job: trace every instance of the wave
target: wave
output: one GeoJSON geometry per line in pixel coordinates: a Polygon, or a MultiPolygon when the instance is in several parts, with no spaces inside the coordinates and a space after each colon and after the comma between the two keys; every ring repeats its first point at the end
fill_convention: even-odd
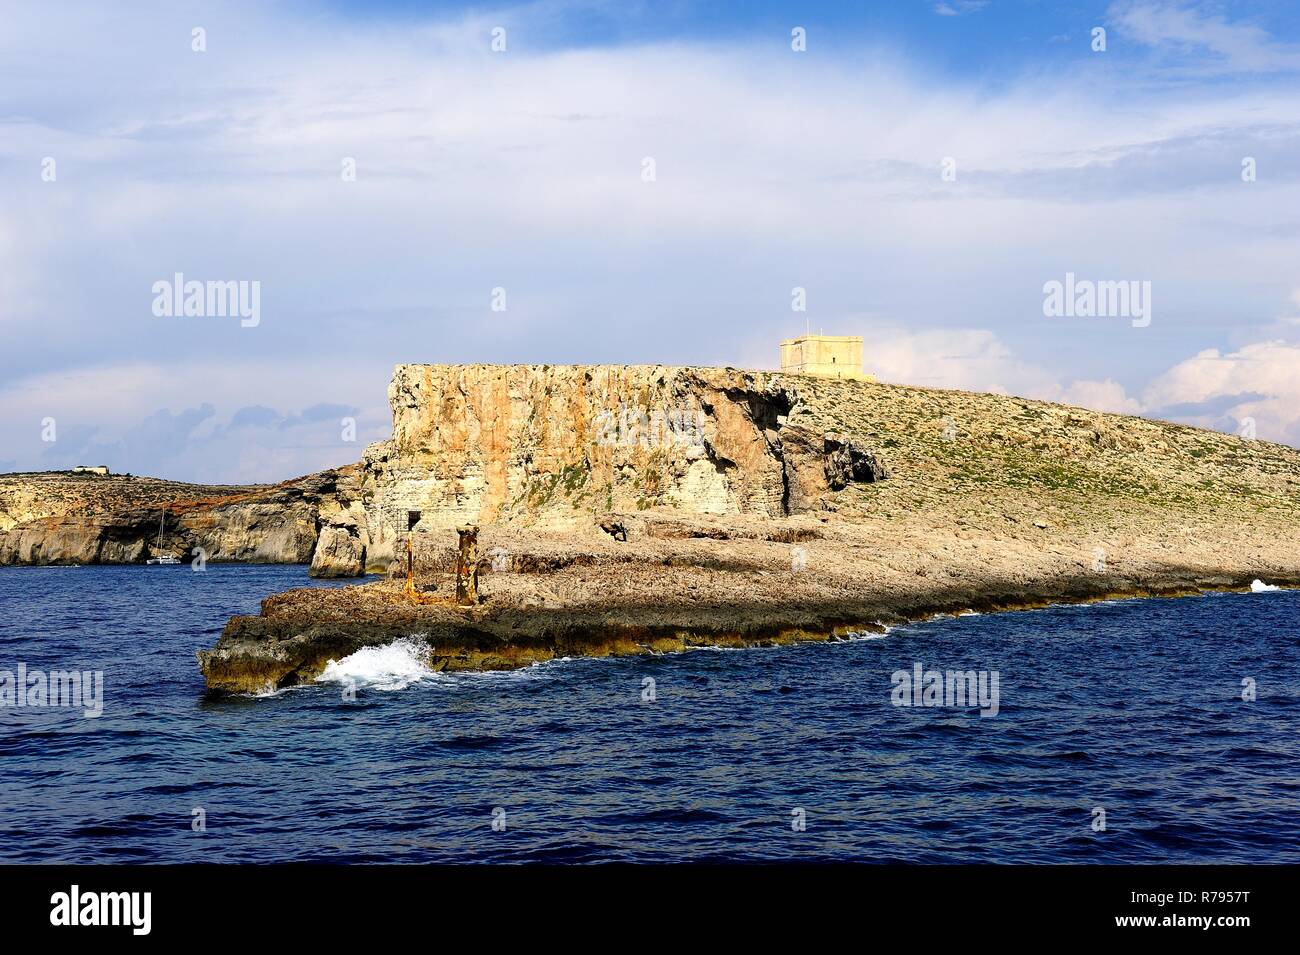
{"type": "Polygon", "coordinates": [[[453,671],[437,674],[440,678],[453,682],[487,681],[506,680],[510,681],[548,679],[550,675],[547,670],[575,663],[599,663],[621,659],[617,657],[573,657],[563,656],[533,662],[526,665],[509,669],[495,670],[467,670],[453,671]]]}
{"type": "Polygon", "coordinates": [[[845,633],[844,638],[849,641],[856,642],[883,639],[895,628],[886,626],[882,633],[868,630],[856,631],[849,631],[845,633]]]}
{"type": "Polygon", "coordinates": [[[1265,583],[1261,579],[1256,579],[1251,582],[1250,588],[1251,592],[1255,593],[1279,591],[1283,588],[1265,583]]]}
{"type": "Polygon", "coordinates": [[[435,678],[439,675],[428,666],[428,647],[421,639],[404,637],[384,646],[365,647],[338,661],[330,660],[315,682],[352,683],[359,687],[383,691],[401,690],[423,680],[435,678]]]}

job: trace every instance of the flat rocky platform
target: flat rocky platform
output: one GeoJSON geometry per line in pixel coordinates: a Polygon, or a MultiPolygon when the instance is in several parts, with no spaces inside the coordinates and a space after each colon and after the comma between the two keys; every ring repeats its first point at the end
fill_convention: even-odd
{"type": "MultiPolygon", "coordinates": [[[[426,641],[430,666],[444,670],[510,669],[557,657],[625,655],[677,651],[699,646],[761,646],[834,639],[940,613],[989,612],[1125,596],[1174,596],[1213,590],[1247,589],[1255,577],[1283,585],[1300,585],[1300,566],[1294,541],[1262,541],[1234,526],[1203,528],[1205,543],[1191,542],[1190,527],[1169,526],[1148,540],[1112,535],[1115,557],[1103,567],[1093,559],[1094,538],[1007,520],[999,528],[866,528],[830,519],[721,523],[642,515],[626,518],[636,529],[622,543],[604,535],[582,538],[485,528],[480,539],[487,551],[498,550],[496,572],[486,556],[481,566],[479,607],[454,607],[452,574],[429,574],[423,592],[445,598],[444,604],[413,604],[404,597],[399,579],[333,589],[299,589],[265,599],[259,616],[234,616],[213,649],[198,653],[210,689],[250,693],[312,681],[327,664],[365,647],[415,635],[426,641]],[[726,538],[654,535],[694,533],[740,535],[726,538]]],[[[425,559],[451,567],[454,534],[423,540],[425,559]]]]}

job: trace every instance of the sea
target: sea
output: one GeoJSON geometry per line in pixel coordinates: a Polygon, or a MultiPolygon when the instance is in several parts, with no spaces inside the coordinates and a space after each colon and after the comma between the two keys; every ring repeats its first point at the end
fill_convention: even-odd
{"type": "Polygon", "coordinates": [[[855,862],[860,863],[1300,863],[1300,592],[1280,590],[1058,606],[1032,611],[936,618],[844,641],[752,649],[701,649],[657,656],[556,660],[509,673],[432,673],[422,662],[420,634],[335,661],[315,684],[256,696],[217,696],[206,691],[194,653],[213,644],[230,614],[255,613],[262,597],[291,588],[341,585],[311,579],[302,565],[0,568],[0,863],[320,862],[343,863],[855,862]],[[49,687],[51,671],[85,673],[81,696],[49,687]]]}

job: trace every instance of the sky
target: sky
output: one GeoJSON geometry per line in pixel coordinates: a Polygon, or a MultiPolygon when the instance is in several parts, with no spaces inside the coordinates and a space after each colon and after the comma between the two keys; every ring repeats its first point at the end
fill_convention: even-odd
{"type": "Polygon", "coordinates": [[[1300,446],[1300,17],[1293,4],[1120,0],[1098,3],[957,0],[837,3],[537,2],[515,5],[333,1],[106,4],[0,2],[0,472],[107,463],[113,470],[207,483],[270,482],[358,460],[365,445],[392,433],[386,387],[397,362],[665,363],[775,368],[779,341],[806,330],[864,336],[864,365],[882,381],[1007,393],[1183,422],[1300,446]],[[1047,288],[1068,279],[1150,290],[1147,313],[1047,314],[1047,288]],[[201,295],[193,314],[170,314],[177,274],[190,283],[244,283],[246,313],[228,314],[201,295]]]}

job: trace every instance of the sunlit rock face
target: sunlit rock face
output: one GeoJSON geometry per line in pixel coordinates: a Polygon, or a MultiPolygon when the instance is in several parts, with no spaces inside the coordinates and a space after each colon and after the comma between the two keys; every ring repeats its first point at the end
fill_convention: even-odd
{"type": "MultiPolygon", "coordinates": [[[[341,514],[351,507],[364,526],[364,515],[354,503],[361,469],[354,465],[268,486],[207,486],[125,475],[101,476],[54,471],[0,476],[0,564],[95,564],[138,563],[163,554],[188,562],[312,563],[322,528],[348,524],[341,514]]],[[[364,548],[364,534],[358,529],[353,535],[364,548]]]]}
{"type": "Polygon", "coordinates": [[[750,514],[776,517],[816,507],[835,479],[883,476],[883,467],[827,465],[827,454],[847,456],[842,441],[831,447],[800,401],[800,378],[728,369],[603,365],[399,365],[388,390],[395,423],[393,439],[368,447],[364,461],[371,563],[392,554],[393,544],[409,530],[441,530],[467,523],[524,523],[552,530],[596,524],[602,514],[669,507],[688,514],[750,514]]]}

